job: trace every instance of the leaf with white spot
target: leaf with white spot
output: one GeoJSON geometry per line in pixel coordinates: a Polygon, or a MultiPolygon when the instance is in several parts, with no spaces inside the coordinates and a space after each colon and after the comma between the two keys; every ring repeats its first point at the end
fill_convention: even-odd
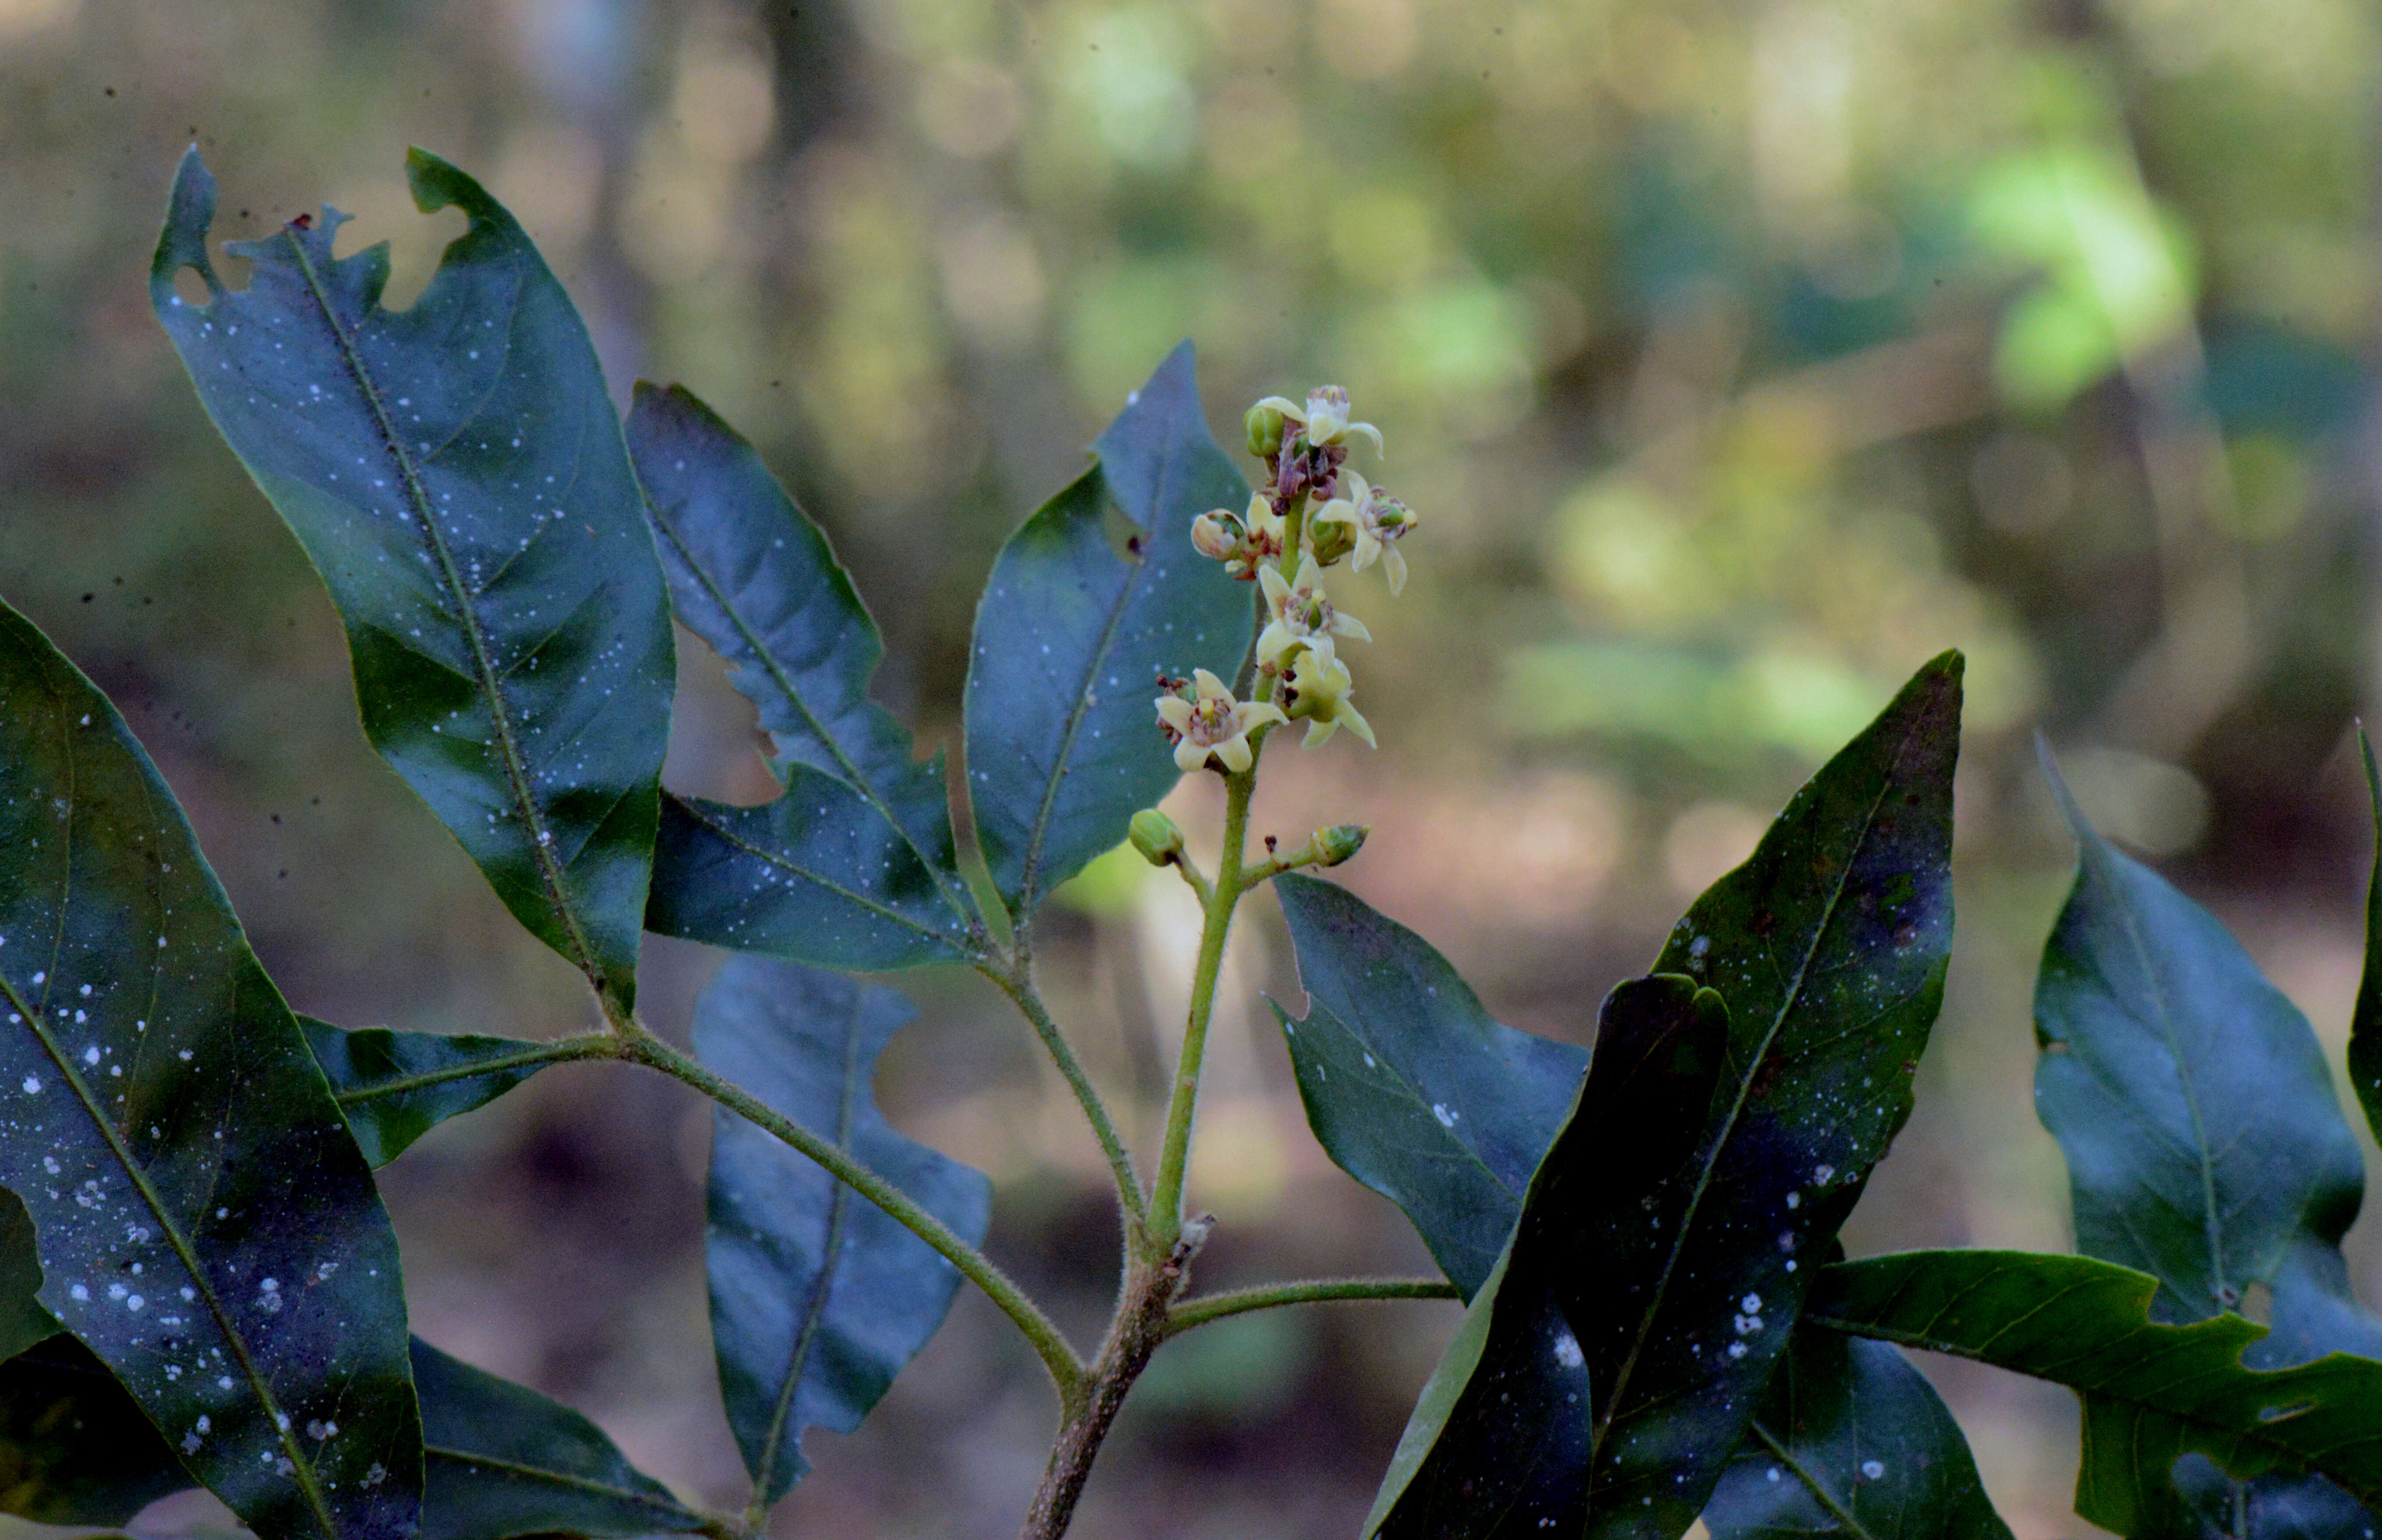
{"type": "Polygon", "coordinates": [[[422,1437],[405,1353],[405,1312],[396,1241],[366,1166],[293,1017],[253,955],[168,789],[109,702],[23,618],[0,609],[0,1181],[21,1199],[33,1225],[43,1279],[38,1299],[122,1384],[195,1474],[265,1540],[408,1540],[419,1518],[422,1437]],[[337,1436],[310,1436],[309,1423],[333,1422],[337,1436]]]}
{"type": "Polygon", "coordinates": [[[335,259],[336,211],[228,250],[252,264],[247,290],[225,289],[207,252],[215,186],[194,150],[183,160],[151,274],[152,301],[211,418],[306,548],[344,622],[366,736],[461,843],[517,918],[625,1006],[632,998],[675,674],[667,598],[634,474],[584,326],[519,224],[467,175],[418,149],[407,161],[414,200],[425,213],[459,206],[471,221],[416,303],[401,313],[379,305],[389,267],[385,244],[335,259]],[[207,281],[210,301],[194,306],[178,297],[173,280],[187,266],[207,281]]]}

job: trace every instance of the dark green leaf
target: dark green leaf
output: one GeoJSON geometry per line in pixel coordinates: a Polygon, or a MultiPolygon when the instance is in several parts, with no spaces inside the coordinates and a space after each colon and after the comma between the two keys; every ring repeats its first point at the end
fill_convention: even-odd
{"type": "Polygon", "coordinates": [[[487,1103],[557,1060],[548,1044],[493,1036],[448,1035],[376,1029],[346,1029],[302,1016],[299,1020],[366,1160],[374,1166],[385,1164],[441,1121],[487,1103]]]}
{"type": "Polygon", "coordinates": [[[93,1354],[72,1336],[61,1333],[0,1363],[0,1511],[46,1523],[65,1525],[122,1525],[156,1498],[193,1486],[193,1481],[141,1408],[93,1354]]]}
{"type": "MultiPolygon", "coordinates": [[[[2078,1250],[2157,1276],[2156,1318],[2189,1322],[2240,1308],[2253,1283],[2270,1286],[2275,1333],[2248,1355],[2259,1368],[2305,1361],[2334,1350],[2382,1355],[2382,1325],[2351,1293],[2339,1243],[2364,1199],[2363,1154],[2338,1102],[2320,1043],[2303,1016],[2267,981],[2223,926],[2154,872],[2114,849],[2084,821],[2044,751],[2044,769],[2081,849],[2077,880],[2046,946],[2036,993],[2036,1109],[2069,1162],[2078,1250]]],[[[2269,1490],[2243,1497],[2261,1509],[2302,1512],[2327,1500],[2269,1490]]],[[[2262,1477],[2267,1488],[2311,1478],[2262,1477]]],[[[2156,1485],[2165,1470],[2143,1472],[2143,1483],[2156,1485]]],[[[2233,1501],[2220,1500],[2229,1527],[2233,1501]]]]}
{"type": "Polygon", "coordinates": [[[1189,525],[1200,511],[1246,504],[1248,487],[1209,435],[1199,407],[1189,343],[1173,352],[1093,447],[1098,464],[1028,519],[1000,553],[976,619],[965,698],[968,782],[979,838],[997,890],[1022,921],[1055,886],[1123,839],[1132,813],[1159,800],[1179,777],[1152,712],[1157,673],[1185,675],[1202,666],[1230,680],[1250,641],[1251,593],[1190,548],[1189,525]],[[1128,549],[1120,554],[1104,525],[1112,501],[1132,531],[1128,549]]]}
{"type": "Polygon", "coordinates": [[[43,1276],[31,1216],[14,1193],[0,1188],[0,1362],[62,1329],[55,1317],[43,1308],[37,1297],[43,1276]]]}
{"type": "Polygon", "coordinates": [[[1907,1252],[1827,1267],[1805,1309],[1805,1324],[1960,1356],[2069,1386],[2087,1408],[2076,1510],[2095,1524],[2125,1535],[2155,1532],[2176,1497],[2165,1474],[2183,1453],[2200,1452],[2244,1480],[2274,1470],[2321,1472],[2370,1506],[2382,1497],[2382,1362],[2337,1353],[2307,1364],[2270,1371],[2244,1366],[2243,1352],[2266,1336],[2265,1328],[2228,1312],[2183,1326],[2153,1322],[2150,1311],[2160,1282],[2147,1275],[2090,1258],[1984,1250],[1907,1252]]]}
{"type": "Polygon", "coordinates": [[[1675,974],[1628,981],[1605,1000],[1594,1054],[1570,1115],[1533,1177],[1509,1247],[1468,1311],[1467,1325],[1409,1424],[1375,1508],[1374,1534],[1391,1540],[1509,1540],[1549,1531],[1576,1535],[1592,1516],[1589,1481],[1598,1422],[1609,1394],[1599,1381],[1606,1347],[1643,1312],[1652,1276],[1644,1264],[1661,1254],[1694,1193],[1687,1184],[1725,1066],[1729,1016],[1717,994],[1675,974]],[[1584,1300],[1585,1273],[1628,1280],[1612,1298],[1584,1300]]]}
{"type": "Polygon", "coordinates": [[[1287,873],[1274,883],[1296,952],[1308,1012],[1295,1021],[1275,1004],[1311,1127],[1336,1164],[1405,1210],[1451,1280],[1470,1297],[1492,1269],[1514,1226],[1532,1173],[1568,1114],[1589,1056],[1581,1048],[1504,1028],[1489,1017],[1471,990],[1429,943],[1333,883],[1287,873]]]}
{"type": "Polygon", "coordinates": [[[428,1460],[420,1540],[507,1540],[525,1534],[624,1537],[699,1530],[706,1521],[679,1502],[663,1485],[635,1470],[600,1429],[583,1416],[534,1391],[468,1365],[415,1338],[411,1344],[413,1373],[420,1393],[428,1460]]]}
{"type": "Polygon", "coordinates": [[[414,306],[395,314],[378,306],[388,268],[385,245],[333,259],[338,213],[229,249],[253,264],[250,288],[230,292],[216,279],[205,243],[215,210],[215,184],[193,151],[183,162],[152,272],[152,300],[211,417],[306,548],[345,622],[363,726],[373,744],[454,833],[520,921],[624,1003],[632,996],[674,675],[667,601],[638,488],[585,327],[516,221],[466,175],[419,150],[407,162],[415,202],[426,213],[459,206],[471,221],[414,306]],[[187,265],[207,280],[211,302],[193,307],[177,297],[173,279],[187,265]]]}
{"type": "Polygon", "coordinates": [[[646,923],[656,931],[738,950],[776,954],[872,972],[971,956],[971,943],[936,873],[921,861],[907,837],[878,815],[866,793],[806,764],[785,765],[786,795],[763,807],[744,807],[665,793],[655,883],[646,923]]]}
{"type": "Polygon", "coordinates": [[[2361,724],[2359,740],[2377,841],[2366,901],[2364,965],[2355,1003],[2348,1051],[2348,1068],[2352,1089],[2376,1138],[2382,1140],[2382,772],[2378,772],[2372,745],[2361,724]]]}
{"type": "MultiPolygon", "coordinates": [[[[961,1276],[918,1237],[770,1135],[722,1109],[715,1113],[707,1249],[712,1314],[724,1402],[763,1506],[785,1494],[808,1468],[799,1445],[806,1426],[852,1432],[945,1319],[961,1276]]],[[[897,1133],[877,1109],[870,1088],[878,1055],[915,1011],[898,992],[787,963],[743,956],[730,960],[699,1004],[693,1041],[698,1057],[776,1110],[848,1150],[973,1244],[981,1240],[989,1220],[990,1185],[984,1176],[897,1133]]]]}
{"type": "Polygon", "coordinates": [[[1714,1540],[1784,1540],[1789,1536],[1839,1535],[1857,1540],[2009,1540],[2010,1531],[1990,1506],[1962,1433],[1927,1380],[1892,1345],[1805,1327],[1795,1332],[1769,1383],[1750,1435],[1727,1468],[1702,1515],[1714,1540]]]}
{"type": "Polygon", "coordinates": [[[420,1432],[405,1355],[405,1313],[396,1242],[367,1170],[293,1017],[255,959],[166,786],[106,699],[24,619],[0,608],[0,1182],[22,1198],[39,1237],[43,1304],[105,1363],[202,1479],[260,1535],[402,1539],[418,1514],[420,1432]]]}
{"type": "Polygon", "coordinates": [[[656,930],[718,944],[776,952],[824,966],[878,968],[950,957],[966,942],[969,901],[956,866],[941,757],[915,762],[910,734],[867,696],[883,648],[875,625],[820,532],[794,504],[747,443],[690,392],[640,383],[627,431],[679,617],[727,660],[734,685],[755,703],[779,750],[775,764],[792,805],[783,815],[748,817],[743,810],[694,803],[685,818],[665,818],[652,906],[656,930]],[[816,837],[824,795],[849,859],[824,859],[816,837]],[[889,956],[880,937],[907,931],[900,922],[870,923],[870,906],[914,920],[923,932],[889,956]],[[687,891],[707,881],[720,892],[687,891]]]}

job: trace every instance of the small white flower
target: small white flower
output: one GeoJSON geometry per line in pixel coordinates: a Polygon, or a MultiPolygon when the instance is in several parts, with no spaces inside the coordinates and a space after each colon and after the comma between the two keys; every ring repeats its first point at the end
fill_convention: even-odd
{"type": "Polygon", "coordinates": [[[1403,501],[1367,483],[1357,472],[1344,472],[1344,494],[1330,500],[1312,515],[1313,524],[1333,523],[1349,524],[1354,532],[1354,548],[1350,563],[1351,571],[1362,572],[1377,559],[1381,561],[1392,595],[1401,594],[1407,578],[1406,563],[1394,544],[1416,527],[1417,518],[1403,501]]]}
{"type": "Polygon", "coordinates": [[[1327,741],[1343,726],[1370,746],[1377,746],[1375,736],[1367,721],[1347,699],[1352,690],[1351,673],[1345,661],[1310,650],[1300,655],[1293,665],[1287,684],[1288,714],[1291,720],[1307,720],[1309,724],[1302,747],[1313,747],[1327,741]]]}
{"type": "Polygon", "coordinates": [[[1304,408],[1282,397],[1267,397],[1256,404],[1279,412],[1284,419],[1300,424],[1309,443],[1318,446],[1337,446],[1354,434],[1369,437],[1377,453],[1383,451],[1381,433],[1372,424],[1350,421],[1350,394],[1342,387],[1321,385],[1309,392],[1304,408]]]}
{"type": "Polygon", "coordinates": [[[1260,570],[1259,578],[1271,616],[1256,644],[1259,665],[1279,669],[1289,657],[1304,647],[1328,658],[1334,657],[1333,637],[1345,636],[1370,641],[1369,632],[1357,618],[1339,611],[1322,591],[1320,571],[1311,554],[1303,555],[1295,578],[1286,580],[1271,566],[1260,570]]]}
{"type": "Polygon", "coordinates": [[[1172,690],[1157,697],[1156,708],[1162,730],[1175,745],[1173,757],[1179,770],[1188,774],[1209,765],[1211,756],[1232,773],[1246,772],[1255,760],[1247,734],[1255,725],[1286,720],[1280,708],[1266,703],[1235,701],[1230,690],[1210,671],[1196,669],[1190,698],[1172,690]]]}

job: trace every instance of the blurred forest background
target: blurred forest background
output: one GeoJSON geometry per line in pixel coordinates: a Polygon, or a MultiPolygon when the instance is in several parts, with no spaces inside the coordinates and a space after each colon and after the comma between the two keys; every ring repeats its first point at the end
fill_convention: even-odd
{"type": "MultiPolygon", "coordinates": [[[[1402,601],[1367,585],[1361,699],[1383,742],[1279,757],[1258,824],[1290,836],[1344,817],[1377,826],[1347,881],[1444,948],[1507,1022],[1584,1041],[1603,990],[1642,966],[1689,894],[1737,860],[1791,788],[1936,649],[1966,647],[1972,687],[1959,811],[1960,942],[1915,1117],[1848,1232],[1854,1251],[1937,1243],[2067,1248],[2066,1176],[2031,1106],[2031,976],[2071,858],[2041,793],[2031,734],[2046,731],[2091,812],[2231,922],[2339,1053],[2356,978],[2367,827],[2347,733],[2376,696],[2376,12],[2354,0],[0,0],[0,587],[116,696],[185,801],[263,955],[297,1007],[347,1024],[550,1035],[585,1024],[577,979],[508,920],[473,868],[361,739],[338,629],[300,552],[207,425],[148,307],[144,277],[174,158],[196,139],[225,185],[223,234],[261,233],[323,201],[358,216],[342,250],[386,238],[409,296],[461,220],[411,210],[400,161],[419,142],[473,170],[519,213],[586,312],[618,393],[639,375],[687,382],[754,437],[835,540],[889,634],[885,695],[934,741],[953,736],[967,626],[990,554],[1175,339],[1197,339],[1209,409],[1228,446],[1248,400],[1336,379],[1391,441],[1381,475],[1421,513],[1402,601]]],[[[700,1267],[706,1114],[671,1083],[572,1066],[437,1132],[385,1174],[425,1337],[590,1411],[647,1468],[709,1501],[742,1502],[742,1476],[716,1401],[700,1267]]],[[[1167,1348],[1093,1478],[1083,1536],[1348,1536],[1455,1312],[1423,1304],[1269,1312],[1167,1348]]],[[[1105,1313],[1115,1233],[1098,1154],[1020,1024],[976,979],[907,977],[926,1014],[889,1055],[882,1095],[901,1124],[1000,1181],[992,1249],[1087,1339],[1105,1313]]],[[[1051,1409],[1031,1356],[982,1299],[964,1292],[947,1329],[857,1437],[811,1439],[817,1472],[780,1511],[781,1536],[1006,1536],[1038,1473],[1051,1409]]],[[[1193,1197],[1222,1218],[1199,1281],[1429,1265],[1402,1219],[1329,1167],[1306,1130],[1259,989],[1297,999],[1277,917],[1260,901],[1236,940],[1193,1197]]],[[[1062,1015],[1149,1141],[1197,926],[1179,886],[1112,859],[1077,883],[1048,972],[1062,1015]]],[[[2065,1392],[1931,1361],[2020,1536],[2070,1535],[2076,1415],[2065,1392]]],[[[672,785],[755,800],[767,791],[749,713],[684,634],[672,785]]],[[[651,942],[647,1008],[679,1032],[716,955],[651,942]]],[[[185,1501],[149,1515],[154,1534],[219,1530],[221,1510],[185,1501]]],[[[2351,1238],[2366,1297],[2382,1299],[2382,1226],[2351,1238]]]]}

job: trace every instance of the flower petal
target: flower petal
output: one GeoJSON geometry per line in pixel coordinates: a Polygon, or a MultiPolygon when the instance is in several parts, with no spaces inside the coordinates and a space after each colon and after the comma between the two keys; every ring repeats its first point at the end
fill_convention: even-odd
{"type": "Polygon", "coordinates": [[[1214,745],[1213,753],[1234,773],[1245,772],[1250,769],[1255,758],[1245,732],[1235,733],[1214,745]]]}
{"type": "Polygon", "coordinates": [[[1193,708],[1190,702],[1170,694],[1157,698],[1155,703],[1158,716],[1168,726],[1178,733],[1187,732],[1193,714],[1193,708]]]}
{"type": "Polygon", "coordinates": [[[1407,578],[1407,566],[1403,555],[1392,545],[1383,548],[1383,564],[1390,591],[1394,598],[1401,594],[1407,578]]]}
{"type": "Polygon", "coordinates": [[[1186,740],[1174,746],[1173,758],[1179,770],[1185,773],[1196,772],[1204,767],[1209,757],[1209,749],[1186,740]]]}
{"type": "Polygon", "coordinates": [[[1257,407],[1273,409],[1288,419],[1303,425],[1308,421],[1308,415],[1305,408],[1281,396],[1268,396],[1255,403],[1257,407]]]}
{"type": "Polygon", "coordinates": [[[1201,700],[1232,699],[1231,692],[1214,673],[1203,668],[1197,668],[1194,673],[1194,683],[1197,695],[1201,700]]]}

